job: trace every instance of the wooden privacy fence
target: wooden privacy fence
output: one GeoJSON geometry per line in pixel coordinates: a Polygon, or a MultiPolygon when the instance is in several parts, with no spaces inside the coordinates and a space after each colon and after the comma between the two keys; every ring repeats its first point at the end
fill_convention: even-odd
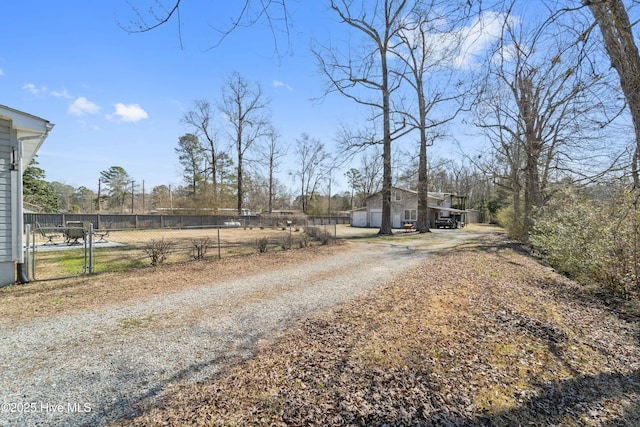
{"type": "Polygon", "coordinates": [[[301,226],[316,225],[349,224],[349,216],[316,216],[294,215],[264,215],[242,216],[218,215],[149,215],[127,214],[83,214],[61,213],[52,214],[48,213],[24,213],[24,224],[38,224],[44,227],[56,227],[65,226],[69,221],[91,223],[97,229],[148,229],[171,228],[208,227],[222,226],[229,222],[239,222],[243,227],[276,226],[286,225],[288,221],[292,221],[293,225],[301,226]]]}

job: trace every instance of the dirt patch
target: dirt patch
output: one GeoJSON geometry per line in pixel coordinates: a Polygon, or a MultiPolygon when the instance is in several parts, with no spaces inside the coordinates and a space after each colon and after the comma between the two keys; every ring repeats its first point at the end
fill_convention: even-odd
{"type": "Polygon", "coordinates": [[[523,253],[501,233],[495,233],[431,259],[420,267],[403,275],[381,292],[361,298],[322,315],[308,318],[279,340],[265,344],[255,358],[225,370],[218,377],[199,385],[176,385],[160,404],[143,408],[137,419],[121,420],[120,425],[532,425],[640,425],[640,339],[637,312],[620,315],[575,285],[523,253]]]}

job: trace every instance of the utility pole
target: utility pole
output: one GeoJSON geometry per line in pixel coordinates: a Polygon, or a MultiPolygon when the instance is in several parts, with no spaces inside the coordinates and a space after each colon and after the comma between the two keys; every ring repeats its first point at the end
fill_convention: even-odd
{"type": "Polygon", "coordinates": [[[131,198],[132,202],[131,209],[131,213],[134,213],[134,188],[135,180],[132,180],[131,183],[131,191],[132,195],[131,198]]]}
{"type": "Polygon", "coordinates": [[[331,212],[331,189],[332,179],[330,174],[329,179],[329,184],[328,191],[329,189],[328,202],[328,214],[329,220],[330,222],[331,212]]]}
{"type": "Polygon", "coordinates": [[[101,211],[101,183],[102,181],[100,177],[98,180],[97,205],[98,213],[102,212],[101,211]]]}

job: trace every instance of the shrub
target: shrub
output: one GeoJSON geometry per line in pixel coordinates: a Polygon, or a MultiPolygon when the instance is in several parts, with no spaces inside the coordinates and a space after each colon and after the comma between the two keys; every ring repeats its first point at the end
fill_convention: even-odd
{"type": "Polygon", "coordinates": [[[528,239],[527,230],[524,223],[523,224],[524,219],[522,214],[517,215],[513,207],[514,206],[508,206],[499,209],[496,214],[496,221],[499,225],[507,230],[512,237],[526,243],[528,239]]]}
{"type": "Polygon", "coordinates": [[[255,240],[257,241],[256,242],[256,246],[259,253],[266,253],[268,249],[268,239],[266,236],[255,240]]]}
{"type": "Polygon", "coordinates": [[[302,234],[302,235],[299,241],[298,241],[300,249],[301,248],[305,248],[309,246],[309,238],[307,234],[302,234]]]}
{"type": "Polygon", "coordinates": [[[621,192],[607,201],[593,201],[570,192],[552,200],[536,217],[531,232],[530,241],[535,250],[557,270],[585,284],[594,285],[606,293],[629,298],[631,291],[638,290],[640,251],[640,240],[638,231],[640,230],[640,214],[632,196],[627,192],[621,192]]]}
{"type": "Polygon", "coordinates": [[[333,237],[332,234],[327,231],[323,228],[319,227],[306,227],[305,230],[306,234],[316,240],[320,241],[322,245],[326,245],[332,242],[333,237]]]}
{"type": "Polygon", "coordinates": [[[173,246],[174,246],[172,242],[162,239],[160,240],[152,240],[146,245],[143,248],[144,251],[151,260],[151,265],[156,266],[162,264],[173,250],[173,246]]]}
{"type": "Polygon", "coordinates": [[[280,245],[283,250],[286,250],[291,249],[292,245],[291,237],[289,236],[282,236],[280,240],[280,245]]]}
{"type": "Polygon", "coordinates": [[[212,240],[208,237],[204,237],[206,238],[194,239],[191,240],[191,257],[196,260],[201,260],[205,258],[208,248],[212,246],[212,240]]]}

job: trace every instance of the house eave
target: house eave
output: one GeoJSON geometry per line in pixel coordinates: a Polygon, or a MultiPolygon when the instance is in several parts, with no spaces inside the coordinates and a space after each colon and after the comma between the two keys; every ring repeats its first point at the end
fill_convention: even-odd
{"type": "Polygon", "coordinates": [[[25,167],[28,166],[50,132],[54,125],[47,120],[0,104],[0,118],[11,121],[13,129],[17,132],[17,140],[22,142],[22,160],[25,167]]]}

